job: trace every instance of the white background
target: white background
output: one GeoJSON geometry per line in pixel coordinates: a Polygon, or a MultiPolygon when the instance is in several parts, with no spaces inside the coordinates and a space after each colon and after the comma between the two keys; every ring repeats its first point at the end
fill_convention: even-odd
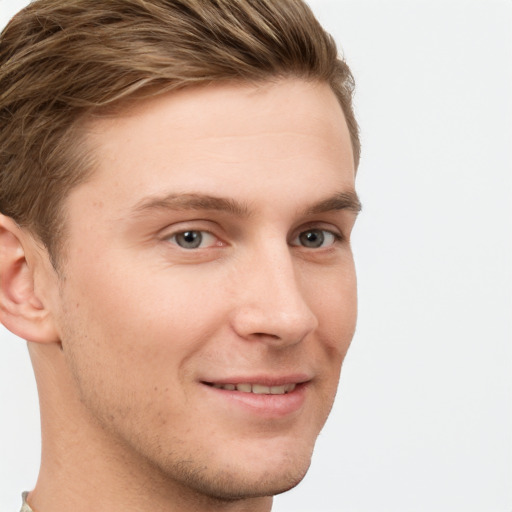
{"type": "MultiPolygon", "coordinates": [[[[315,12],[343,49],[357,79],[356,110],[362,130],[363,154],[357,184],[364,208],[355,233],[354,246],[358,267],[360,298],[359,328],[345,363],[337,403],[319,440],[310,473],[298,488],[276,499],[275,512],[512,512],[512,273],[512,2],[508,0],[310,0],[315,12]]],[[[24,343],[2,330],[0,334],[0,511],[18,511],[20,491],[34,486],[39,462],[39,428],[35,385],[24,343]]],[[[0,27],[27,1],[0,0],[0,27]]]]}

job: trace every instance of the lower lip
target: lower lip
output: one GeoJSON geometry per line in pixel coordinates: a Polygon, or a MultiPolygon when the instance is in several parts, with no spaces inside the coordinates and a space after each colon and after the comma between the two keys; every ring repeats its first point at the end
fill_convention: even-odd
{"type": "Polygon", "coordinates": [[[288,416],[300,410],[304,405],[307,386],[307,383],[302,383],[297,385],[295,389],[289,393],[277,395],[267,394],[259,394],[236,391],[231,391],[218,388],[203,384],[205,388],[211,392],[212,396],[222,400],[228,405],[234,406],[245,410],[250,413],[263,416],[267,418],[276,418],[288,416]]]}

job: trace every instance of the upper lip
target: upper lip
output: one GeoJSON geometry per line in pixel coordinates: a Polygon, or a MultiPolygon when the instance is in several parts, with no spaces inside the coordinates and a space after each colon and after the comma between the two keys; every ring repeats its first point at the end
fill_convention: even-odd
{"type": "Polygon", "coordinates": [[[299,384],[307,382],[311,380],[311,376],[304,374],[296,374],[292,375],[275,376],[265,375],[238,376],[234,377],[222,377],[218,379],[214,378],[202,379],[202,382],[210,384],[218,384],[222,385],[231,384],[239,384],[243,383],[258,384],[271,387],[272,386],[281,386],[289,384],[299,384]]]}

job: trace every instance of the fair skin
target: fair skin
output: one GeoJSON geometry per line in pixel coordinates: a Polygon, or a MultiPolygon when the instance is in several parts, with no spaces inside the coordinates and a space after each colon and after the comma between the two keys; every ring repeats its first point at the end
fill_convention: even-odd
{"type": "Polygon", "coordinates": [[[328,85],[288,79],[256,86],[227,84],[188,89],[149,100],[115,117],[97,118],[89,123],[88,141],[99,164],[91,179],[73,189],[65,202],[67,237],[58,272],[53,269],[45,250],[8,218],[1,218],[2,323],[28,340],[41,400],[43,447],[40,477],[28,500],[35,512],[75,512],[270,511],[273,495],[297,485],[308,469],[315,440],[329,413],[337,387],[341,365],[354,333],[356,317],[356,280],[349,238],[359,208],[354,189],[355,172],[349,134],[341,109],[328,85]]]}

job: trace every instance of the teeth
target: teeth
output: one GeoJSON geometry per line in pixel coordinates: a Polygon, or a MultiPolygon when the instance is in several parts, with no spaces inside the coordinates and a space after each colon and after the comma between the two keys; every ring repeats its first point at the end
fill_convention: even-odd
{"type": "Polygon", "coordinates": [[[271,388],[267,386],[257,384],[253,384],[252,387],[252,392],[255,394],[270,394],[271,392],[271,388]]]}
{"type": "Polygon", "coordinates": [[[288,393],[294,391],[296,387],[296,384],[288,384],[286,385],[285,386],[285,393],[288,393]]]}
{"type": "Polygon", "coordinates": [[[293,391],[296,387],[296,384],[288,384],[280,386],[267,386],[259,384],[242,383],[238,384],[219,384],[215,383],[211,385],[215,388],[233,391],[235,390],[246,393],[263,394],[270,394],[275,395],[286,394],[293,391]]]}

